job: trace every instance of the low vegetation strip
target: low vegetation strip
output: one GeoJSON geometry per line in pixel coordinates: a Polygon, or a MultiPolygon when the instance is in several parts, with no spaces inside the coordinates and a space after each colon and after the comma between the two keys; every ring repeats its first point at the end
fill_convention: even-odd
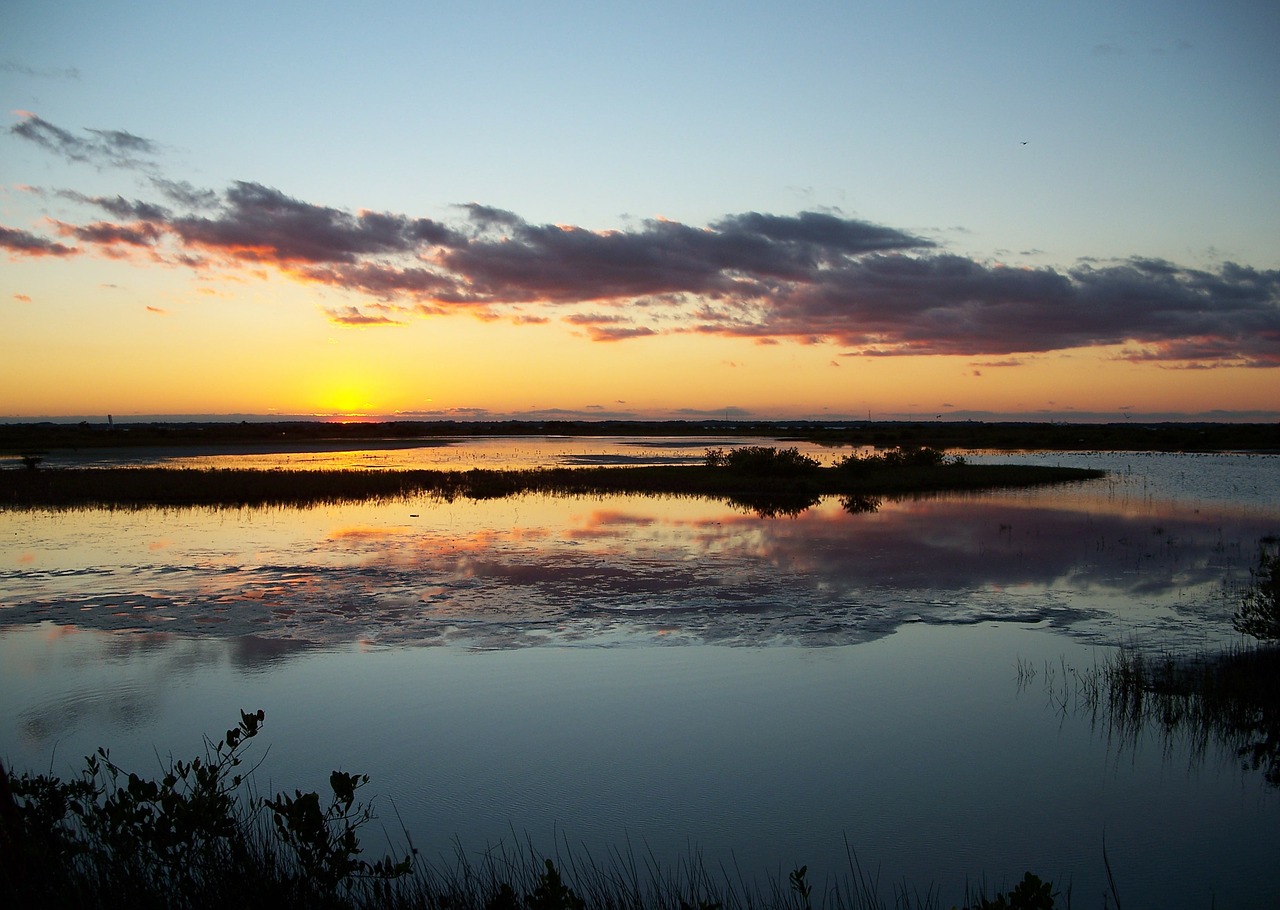
{"type": "MultiPolygon", "coordinates": [[[[1099,470],[1017,465],[972,465],[961,462],[897,463],[882,458],[850,459],[828,468],[815,463],[784,464],[755,464],[713,463],[715,453],[709,453],[707,465],[547,468],[526,470],[412,471],[302,471],[226,469],[113,468],[97,469],[13,470],[0,472],[0,508],[304,505],[430,495],[447,501],[457,498],[486,499],[528,493],[568,495],[644,494],[699,496],[742,501],[749,505],[753,497],[812,505],[821,495],[868,497],[1051,484],[1103,476],[1099,470]]],[[[790,449],[773,456],[784,463],[790,449]]]]}
{"type": "Polygon", "coordinates": [[[478,436],[616,436],[667,437],[738,436],[813,441],[833,445],[1020,450],[1209,452],[1214,451],[1280,451],[1280,425],[1275,423],[1151,422],[1135,420],[1099,424],[1022,421],[987,422],[936,419],[925,421],[747,421],[743,420],[653,421],[632,420],[327,422],[310,420],[256,421],[61,423],[0,423],[0,454],[46,453],[59,450],[154,446],[288,446],[337,440],[370,442],[447,440],[478,436]]]}

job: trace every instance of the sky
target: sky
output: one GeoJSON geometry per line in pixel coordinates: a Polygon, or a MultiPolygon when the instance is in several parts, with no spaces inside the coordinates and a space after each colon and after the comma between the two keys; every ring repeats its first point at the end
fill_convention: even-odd
{"type": "Polygon", "coordinates": [[[1280,7],[1273,2],[944,2],[349,3],[6,0],[0,43],[0,419],[223,415],[434,418],[1175,419],[1278,420],[1280,403],[1280,7]]]}

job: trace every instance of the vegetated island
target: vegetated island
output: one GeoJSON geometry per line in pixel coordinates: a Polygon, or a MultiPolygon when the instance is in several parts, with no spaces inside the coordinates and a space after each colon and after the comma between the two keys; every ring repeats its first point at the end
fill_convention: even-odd
{"type": "Polygon", "coordinates": [[[117,468],[7,470],[0,472],[0,508],[317,505],[322,503],[396,499],[426,495],[449,501],[459,498],[489,499],[528,493],[547,493],[567,496],[624,494],[697,496],[720,499],[765,516],[797,515],[827,496],[838,496],[850,512],[874,511],[883,496],[1043,485],[1099,478],[1105,471],[1053,466],[973,464],[931,448],[893,449],[876,455],[848,455],[829,467],[793,448],[747,446],[729,450],[709,449],[702,464],[626,466],[554,467],[519,470],[391,470],[387,471],[117,468]]]}

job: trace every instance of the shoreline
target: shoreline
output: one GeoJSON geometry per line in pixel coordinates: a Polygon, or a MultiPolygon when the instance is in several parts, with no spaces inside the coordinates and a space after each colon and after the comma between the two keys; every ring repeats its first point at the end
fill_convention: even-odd
{"type": "Polygon", "coordinates": [[[930,465],[876,465],[856,470],[827,467],[794,473],[759,473],[698,465],[557,467],[519,470],[275,470],[219,468],[67,468],[0,471],[0,509],[107,507],[309,505],[429,495],[448,501],[455,498],[490,499],[529,493],[560,495],[682,495],[723,499],[768,516],[800,513],[825,496],[846,496],[850,511],[873,511],[878,505],[874,497],[1034,486],[1095,479],[1106,475],[1101,470],[1045,466],[949,463],[930,465]]]}

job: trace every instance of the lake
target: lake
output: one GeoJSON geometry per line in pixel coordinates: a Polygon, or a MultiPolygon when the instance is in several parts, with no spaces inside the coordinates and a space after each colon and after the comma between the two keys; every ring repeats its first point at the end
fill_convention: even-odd
{"type": "MultiPolygon", "coordinates": [[[[332,769],[363,772],[393,840],[404,826],[425,856],[475,855],[498,843],[608,858],[615,849],[672,864],[696,851],[706,866],[766,882],[805,864],[815,885],[848,872],[848,850],[884,887],[936,888],[944,905],[961,902],[966,884],[1012,885],[1028,870],[1071,890],[1074,906],[1103,906],[1105,848],[1123,900],[1134,905],[1266,907],[1280,902],[1274,858],[1280,794],[1234,756],[1151,732],[1135,740],[1119,736],[1072,694],[1070,669],[1095,668],[1122,642],[1152,654],[1238,644],[1230,618],[1262,540],[1280,533],[1280,456],[1125,453],[964,453],[969,459],[1104,467],[1107,478],[1057,487],[881,501],[875,510],[852,514],[834,497],[794,518],[765,518],[717,501],[678,497],[520,497],[482,502],[417,499],[308,508],[0,511],[0,756],[15,767],[70,773],[99,744],[128,769],[155,772],[161,756],[198,754],[203,733],[219,736],[246,709],[266,709],[266,730],[254,744],[260,790],[324,789],[332,769]]],[[[696,461],[721,439],[490,438],[366,449],[76,452],[47,463],[264,467],[449,468],[696,461]]],[[[826,462],[840,451],[796,443],[826,462]]]]}

